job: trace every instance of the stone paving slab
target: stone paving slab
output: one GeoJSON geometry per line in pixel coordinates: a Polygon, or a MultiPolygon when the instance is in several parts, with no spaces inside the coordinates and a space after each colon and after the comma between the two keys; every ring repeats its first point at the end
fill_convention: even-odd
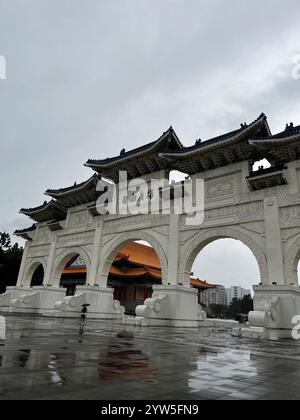
{"type": "Polygon", "coordinates": [[[270,342],[236,338],[231,336],[229,327],[223,326],[204,329],[179,329],[124,326],[115,322],[99,321],[88,321],[83,335],[79,335],[79,322],[75,320],[60,320],[26,316],[6,316],[6,340],[0,340],[0,400],[117,400],[264,400],[300,400],[300,342],[294,341],[270,342]]]}

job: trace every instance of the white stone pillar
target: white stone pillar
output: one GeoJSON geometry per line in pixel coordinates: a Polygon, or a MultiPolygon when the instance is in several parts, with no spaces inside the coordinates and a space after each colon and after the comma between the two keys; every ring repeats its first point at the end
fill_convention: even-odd
{"type": "Polygon", "coordinates": [[[297,167],[296,162],[292,162],[288,164],[288,168],[287,172],[288,182],[289,193],[292,194],[297,194],[298,192],[298,186],[297,167]]]}
{"type": "Polygon", "coordinates": [[[284,270],[284,263],[282,242],[280,224],[280,218],[278,202],[278,196],[274,196],[272,197],[266,197],[264,200],[264,210],[266,241],[267,260],[268,264],[269,280],[269,284],[276,283],[279,285],[285,285],[284,270]]]}
{"type": "Polygon", "coordinates": [[[59,286],[59,284],[53,284],[53,280],[54,281],[51,277],[53,272],[53,267],[55,255],[56,250],[57,236],[53,236],[51,240],[51,244],[49,252],[49,254],[47,262],[46,271],[44,277],[44,283],[43,281],[44,286],[47,286],[48,284],[54,286],[59,286]]]}
{"type": "Polygon", "coordinates": [[[170,217],[169,231],[168,254],[168,268],[167,283],[171,285],[178,285],[178,279],[179,257],[179,237],[180,219],[180,215],[175,214],[171,214],[170,217]]]}
{"type": "Polygon", "coordinates": [[[250,173],[251,167],[248,161],[246,161],[241,163],[242,169],[242,180],[241,193],[248,193],[249,191],[249,186],[247,181],[247,177],[248,177],[250,173]]]}
{"type": "Polygon", "coordinates": [[[18,276],[17,285],[19,287],[24,286],[24,279],[26,266],[29,250],[29,242],[28,240],[25,244],[21,263],[18,276]]]}
{"type": "Polygon", "coordinates": [[[101,217],[101,219],[97,225],[95,232],[94,240],[92,257],[90,269],[89,274],[87,279],[87,283],[92,286],[96,284],[97,276],[101,254],[101,243],[103,227],[103,220],[101,217]]]}

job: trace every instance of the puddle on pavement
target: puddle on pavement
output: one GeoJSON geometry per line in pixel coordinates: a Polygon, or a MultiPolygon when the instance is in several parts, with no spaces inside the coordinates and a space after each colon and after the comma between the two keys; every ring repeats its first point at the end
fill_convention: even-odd
{"type": "MultiPolygon", "coordinates": [[[[26,339],[19,340],[24,325],[22,320],[17,319],[13,332],[9,331],[9,339],[4,343],[0,342],[0,346],[8,345],[8,349],[1,348],[0,368],[20,368],[21,375],[28,377],[28,384],[44,383],[58,386],[74,384],[94,384],[103,381],[119,381],[123,384],[132,379],[149,385],[159,383],[161,376],[174,375],[176,381],[184,384],[189,390],[196,391],[207,386],[212,377],[224,379],[240,376],[251,378],[258,375],[254,362],[251,356],[252,349],[268,352],[296,352],[299,346],[293,344],[266,344],[262,342],[252,343],[233,339],[227,329],[201,330],[176,330],[166,329],[154,330],[150,328],[146,331],[137,329],[133,332],[124,330],[122,326],[117,327],[101,326],[97,325],[97,334],[92,329],[80,339],[74,332],[74,325],[70,327],[74,333],[72,338],[62,339],[61,331],[48,331],[42,338],[38,337],[34,325],[30,331],[32,320],[26,322],[26,339]]],[[[276,363],[273,359],[269,358],[269,363],[276,363]]]]}

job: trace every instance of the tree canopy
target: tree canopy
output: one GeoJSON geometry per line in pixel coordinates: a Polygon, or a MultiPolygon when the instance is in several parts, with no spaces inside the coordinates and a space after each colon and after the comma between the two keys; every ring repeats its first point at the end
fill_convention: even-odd
{"type": "Polygon", "coordinates": [[[221,305],[216,305],[214,304],[210,305],[210,310],[213,317],[229,319],[236,319],[237,316],[241,314],[245,315],[249,315],[249,312],[253,311],[253,301],[252,296],[248,295],[240,299],[233,299],[229,306],[221,305]]]}
{"type": "Polygon", "coordinates": [[[9,234],[5,232],[0,232],[0,293],[4,293],[7,286],[12,286],[16,285],[19,270],[22,258],[23,250],[17,243],[13,244],[11,238],[9,234]]]}

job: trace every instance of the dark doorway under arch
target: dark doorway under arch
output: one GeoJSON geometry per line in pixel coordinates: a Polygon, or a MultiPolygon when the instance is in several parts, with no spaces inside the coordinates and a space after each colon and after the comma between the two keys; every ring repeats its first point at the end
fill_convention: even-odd
{"type": "Polygon", "coordinates": [[[77,286],[85,285],[87,278],[87,269],[85,259],[81,255],[77,254],[71,257],[65,266],[65,267],[61,276],[60,282],[60,286],[64,287],[66,290],[66,296],[71,296],[75,295],[77,286]]]}
{"type": "Polygon", "coordinates": [[[32,277],[30,286],[33,287],[41,286],[43,285],[44,277],[44,269],[42,264],[41,264],[39,265],[38,265],[33,274],[32,277]]]}

